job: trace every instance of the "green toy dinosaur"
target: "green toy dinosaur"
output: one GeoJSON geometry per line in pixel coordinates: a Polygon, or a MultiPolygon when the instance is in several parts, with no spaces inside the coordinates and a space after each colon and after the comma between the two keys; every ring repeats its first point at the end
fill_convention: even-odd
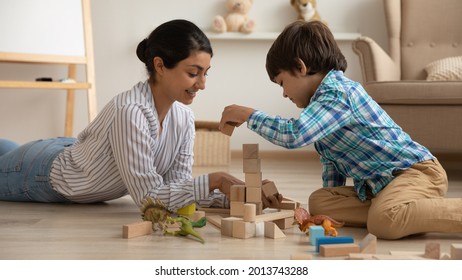
{"type": "Polygon", "coordinates": [[[154,199],[148,196],[142,203],[141,211],[142,219],[145,221],[151,221],[153,231],[160,229],[166,234],[176,236],[184,236],[191,235],[199,239],[201,243],[205,242],[203,238],[193,229],[196,227],[202,227],[206,225],[206,221],[205,217],[202,218],[195,222],[186,217],[180,216],[173,218],[174,213],[170,211],[162,201],[158,199],[154,199]],[[173,230],[168,230],[168,225],[176,223],[180,223],[180,229],[172,231],[173,230]]]}
{"type": "Polygon", "coordinates": [[[164,230],[164,233],[167,234],[175,236],[185,236],[190,235],[194,236],[199,239],[201,243],[205,243],[205,241],[194,229],[194,227],[201,227],[205,226],[206,222],[206,218],[204,217],[203,217],[196,222],[191,221],[190,219],[182,216],[179,216],[175,218],[167,217],[167,221],[173,224],[179,222],[180,224],[180,229],[175,231],[164,230]]]}

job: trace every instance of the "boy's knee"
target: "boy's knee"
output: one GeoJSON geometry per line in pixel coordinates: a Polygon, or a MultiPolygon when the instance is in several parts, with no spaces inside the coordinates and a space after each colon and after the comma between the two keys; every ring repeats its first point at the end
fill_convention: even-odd
{"type": "Polygon", "coordinates": [[[311,194],[308,199],[308,211],[313,215],[324,212],[322,210],[322,208],[324,203],[323,203],[325,199],[329,194],[324,188],[321,188],[311,193],[311,194]]]}
{"type": "Polygon", "coordinates": [[[372,215],[371,216],[369,212],[367,223],[367,228],[368,232],[374,235],[378,238],[382,239],[393,240],[399,239],[405,236],[401,232],[402,227],[394,222],[389,216],[384,213],[381,213],[377,215],[372,215]]]}

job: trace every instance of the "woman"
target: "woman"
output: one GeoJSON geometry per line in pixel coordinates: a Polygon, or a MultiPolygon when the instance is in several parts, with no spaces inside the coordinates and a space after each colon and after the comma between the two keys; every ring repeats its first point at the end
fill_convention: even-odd
{"type": "Polygon", "coordinates": [[[231,185],[244,183],[226,173],[218,172],[192,178],[193,148],[195,131],[193,113],[186,105],[191,104],[198,91],[205,88],[206,77],[213,53],[208,37],[195,25],[185,20],[174,20],[160,25],[147,38],[140,42],[137,48],[137,56],[146,66],[149,76],[149,80],[136,84],[133,88],[114,97],[91,123],[76,138],[57,138],[35,141],[19,147],[8,140],[0,140],[0,200],[17,201],[62,202],[88,203],[111,200],[129,194],[139,207],[145,197],[159,198],[173,211],[195,202],[202,207],[229,207],[227,198],[231,185]]]}

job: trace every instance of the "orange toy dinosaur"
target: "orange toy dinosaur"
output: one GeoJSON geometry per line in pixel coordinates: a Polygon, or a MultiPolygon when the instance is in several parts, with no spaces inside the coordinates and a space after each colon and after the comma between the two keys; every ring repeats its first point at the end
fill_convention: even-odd
{"type": "Polygon", "coordinates": [[[302,208],[297,208],[294,212],[295,223],[299,223],[299,229],[303,232],[305,232],[308,236],[309,232],[306,232],[310,226],[317,225],[321,225],[325,231],[325,235],[332,236],[337,236],[337,232],[335,228],[337,227],[341,227],[345,224],[343,222],[339,222],[333,219],[326,215],[310,215],[306,209],[302,208]]]}

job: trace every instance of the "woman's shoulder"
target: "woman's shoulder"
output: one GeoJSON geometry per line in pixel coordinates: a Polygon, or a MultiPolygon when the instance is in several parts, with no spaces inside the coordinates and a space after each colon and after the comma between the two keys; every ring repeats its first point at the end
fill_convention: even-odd
{"type": "Polygon", "coordinates": [[[120,107],[131,104],[136,105],[148,105],[148,106],[152,104],[152,97],[149,84],[146,80],[145,82],[139,82],[130,89],[123,92],[114,97],[114,100],[116,107],[120,107]]]}
{"type": "Polygon", "coordinates": [[[182,119],[187,123],[194,121],[194,114],[192,109],[185,105],[179,102],[174,102],[172,105],[171,113],[175,115],[177,119],[182,119]]]}

